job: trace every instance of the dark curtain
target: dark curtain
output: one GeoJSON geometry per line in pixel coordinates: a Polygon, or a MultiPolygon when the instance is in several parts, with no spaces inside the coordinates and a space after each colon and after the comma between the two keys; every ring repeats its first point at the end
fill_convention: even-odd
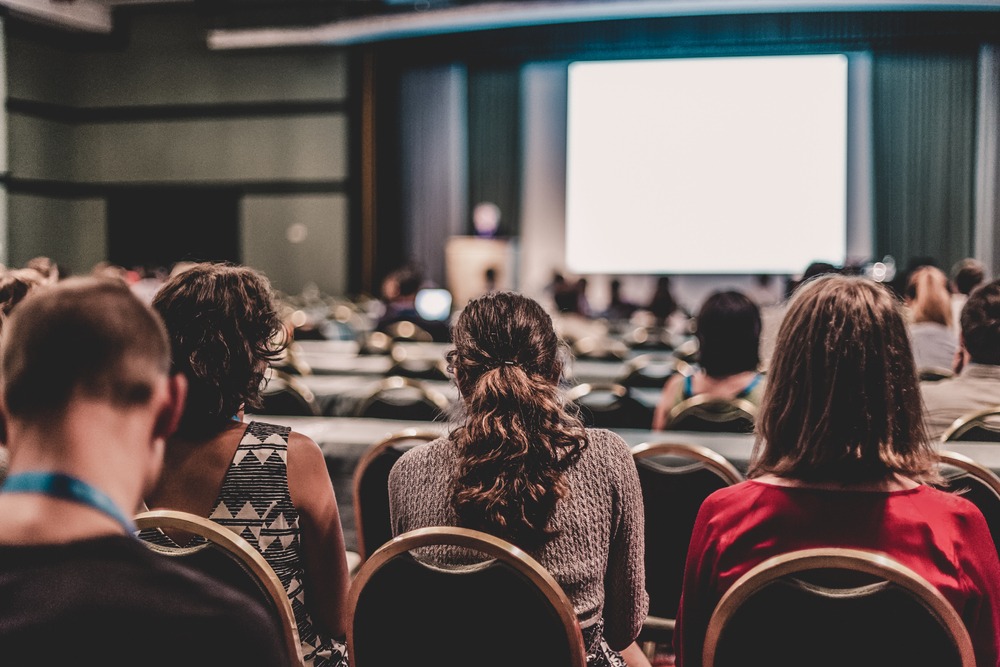
{"type": "MultiPolygon", "coordinates": [[[[469,212],[482,201],[497,204],[501,212],[498,235],[503,236],[517,235],[519,229],[521,157],[520,144],[520,111],[521,107],[520,72],[518,67],[491,69],[469,68],[468,97],[469,212]]],[[[468,222],[468,233],[473,233],[471,218],[468,222]]]]}
{"type": "Polygon", "coordinates": [[[974,194],[976,147],[977,81],[977,56],[975,52],[924,54],[876,53],[873,58],[874,220],[876,256],[892,255],[903,268],[917,258],[930,257],[946,272],[956,260],[972,255],[974,234],[974,194]]]}

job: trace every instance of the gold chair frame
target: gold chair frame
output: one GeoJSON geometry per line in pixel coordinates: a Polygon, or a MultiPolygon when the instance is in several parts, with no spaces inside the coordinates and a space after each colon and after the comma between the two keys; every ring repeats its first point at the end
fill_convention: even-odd
{"type": "Polygon", "coordinates": [[[171,528],[189,533],[205,540],[203,544],[174,548],[145,543],[151,550],[169,557],[186,555],[211,546],[221,549],[239,561],[257,580],[261,587],[271,599],[281,621],[283,639],[290,656],[294,658],[294,667],[305,667],[297,626],[292,607],[284,588],[274,571],[261,554],[242,537],[225,527],[208,519],[183,511],[161,509],[141,512],[133,518],[138,530],[171,528]]]}
{"type": "Polygon", "coordinates": [[[440,392],[425,385],[422,381],[397,375],[393,375],[381,380],[376,386],[359,405],[355,412],[354,417],[361,417],[374,401],[385,392],[406,388],[412,388],[418,390],[422,397],[430,401],[444,414],[450,407],[450,402],[446,396],[440,392]]]}
{"type": "Polygon", "coordinates": [[[666,429],[671,430],[671,425],[684,413],[689,410],[717,406],[725,406],[730,409],[717,415],[707,410],[701,415],[704,420],[720,423],[725,423],[733,420],[733,413],[741,413],[756,423],[758,407],[748,400],[743,398],[723,399],[709,396],[705,394],[699,394],[681,401],[670,410],[666,429]]]}
{"type": "Polygon", "coordinates": [[[386,563],[399,554],[423,547],[445,545],[460,547],[480,552],[509,565],[537,586],[557,613],[564,627],[571,654],[571,662],[563,667],[586,667],[586,653],[578,620],[572,604],[558,583],[547,570],[526,552],[504,540],[480,531],[455,527],[426,527],[404,533],[381,547],[364,563],[353,581],[348,594],[347,612],[347,638],[348,654],[351,667],[356,667],[354,660],[354,614],[361,592],[375,573],[386,563]]]}
{"type": "Polygon", "coordinates": [[[998,406],[968,413],[958,418],[945,430],[940,439],[942,443],[956,440],[969,430],[979,423],[983,422],[986,417],[995,416],[1000,417],[1000,406],[998,406]]]}
{"type": "Polygon", "coordinates": [[[800,550],[775,556],[758,564],[738,579],[721,598],[711,616],[705,638],[702,667],[714,667],[717,645],[723,629],[732,616],[749,597],[769,583],[786,576],[809,570],[828,568],[845,569],[872,575],[904,588],[914,594],[937,619],[953,638],[963,667],[976,667],[975,654],[970,636],[962,618],[942,593],[918,573],[885,554],[854,549],[832,547],[800,550]]]}
{"type": "Polygon", "coordinates": [[[317,401],[314,393],[299,379],[285,371],[273,367],[268,369],[268,380],[262,392],[262,396],[267,394],[267,387],[270,383],[270,379],[274,379],[284,383],[286,387],[300,396],[306,403],[312,412],[312,416],[322,416],[322,411],[317,401]]]}
{"type": "Polygon", "coordinates": [[[359,460],[353,472],[353,508],[358,547],[358,551],[363,563],[370,554],[364,542],[364,537],[361,529],[363,514],[360,492],[361,481],[365,472],[371,463],[377,459],[385,450],[400,442],[413,441],[429,442],[442,436],[441,434],[410,428],[389,435],[370,446],[359,460]]]}

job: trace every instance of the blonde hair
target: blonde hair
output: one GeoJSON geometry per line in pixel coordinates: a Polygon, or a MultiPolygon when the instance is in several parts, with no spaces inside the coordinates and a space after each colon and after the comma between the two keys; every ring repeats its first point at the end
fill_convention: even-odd
{"type": "Polygon", "coordinates": [[[933,322],[950,327],[952,323],[952,309],[947,277],[940,269],[930,266],[924,266],[916,269],[910,276],[907,287],[906,294],[907,303],[911,312],[913,322],[933,322]]]}

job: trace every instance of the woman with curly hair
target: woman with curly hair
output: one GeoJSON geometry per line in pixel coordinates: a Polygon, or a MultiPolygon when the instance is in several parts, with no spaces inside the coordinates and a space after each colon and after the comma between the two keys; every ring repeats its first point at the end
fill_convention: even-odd
{"type": "MultiPolygon", "coordinates": [[[[157,292],[152,305],[164,319],[171,341],[174,371],[187,376],[188,392],[183,416],[176,434],[167,442],[163,473],[146,504],[151,508],[170,508],[205,516],[237,532],[259,550],[281,580],[294,610],[306,664],[321,667],[347,665],[346,650],[339,638],[345,633],[342,611],[349,582],[342,528],[337,504],[322,452],[313,440],[286,427],[243,420],[244,407],[259,407],[261,384],[268,365],[282,350],[276,342],[283,331],[267,278],[249,268],[220,264],[198,264],[175,275],[157,292]]],[[[153,541],[171,540],[166,535],[142,535],[153,541]]]]}
{"type": "MultiPolygon", "coordinates": [[[[464,412],[449,435],[406,452],[390,471],[389,488],[393,531],[398,534],[422,527],[452,525],[483,531],[510,541],[532,555],[559,582],[576,608],[588,654],[588,665],[623,665],[622,650],[631,665],[649,664],[634,642],[645,618],[649,603],[644,587],[642,499],[637,474],[628,446],[613,432],[586,428],[563,398],[559,385],[562,371],[560,345],[549,316],[537,302],[512,292],[491,292],[468,303],[454,325],[449,363],[462,397],[464,412]]],[[[462,556],[449,549],[427,549],[424,557],[437,565],[463,564],[462,556]]]]}

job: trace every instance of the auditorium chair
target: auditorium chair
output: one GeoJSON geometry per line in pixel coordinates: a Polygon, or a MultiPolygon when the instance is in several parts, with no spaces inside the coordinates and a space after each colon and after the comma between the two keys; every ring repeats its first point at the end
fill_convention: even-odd
{"type": "Polygon", "coordinates": [[[574,607],[553,577],[536,560],[508,542],[479,531],[448,527],[429,527],[407,532],[381,547],[362,565],[349,590],[347,612],[347,644],[351,667],[384,667],[390,665],[449,667],[509,667],[586,667],[586,652],[574,607]],[[483,563],[456,567],[426,565],[419,554],[443,549],[482,554],[483,563]]]}
{"type": "Polygon", "coordinates": [[[649,598],[649,614],[638,639],[649,657],[654,654],[656,646],[665,646],[671,644],[675,617],[678,608],[688,547],[696,516],[704,499],[716,490],[744,481],[743,475],[727,460],[709,448],[694,444],[675,442],[656,442],[637,445],[631,449],[638,473],[643,498],[646,588],[649,598]]]}
{"type": "Polygon", "coordinates": [[[565,396],[566,400],[579,406],[584,423],[590,427],[614,429],[627,428],[648,430],[652,426],[653,408],[644,404],[633,395],[628,387],[615,383],[583,383],[569,389],[565,396]]]}
{"type": "Polygon", "coordinates": [[[754,428],[758,408],[751,402],[745,399],[725,399],[713,398],[706,395],[696,395],[680,402],[671,409],[666,430],[680,431],[743,433],[751,433],[754,428]]]}
{"type": "Polygon", "coordinates": [[[304,667],[299,636],[292,606],[280,580],[261,554],[240,535],[208,519],[182,511],[162,510],[143,511],[133,518],[144,545],[156,552],[235,587],[260,602],[271,614],[282,630],[284,644],[289,652],[291,664],[297,667],[304,667]],[[194,540],[183,546],[164,546],[147,540],[151,531],[160,531],[172,536],[183,535],[194,540]]]}
{"type": "Polygon", "coordinates": [[[254,412],[266,415],[295,416],[321,416],[321,410],[312,391],[294,376],[272,367],[268,372],[269,376],[261,393],[262,407],[254,412]]]}
{"type": "Polygon", "coordinates": [[[671,354],[661,353],[645,353],[627,360],[619,377],[616,382],[627,387],[636,388],[662,388],[672,374],[680,371],[679,364],[688,367],[671,354]]]}
{"type": "Polygon", "coordinates": [[[356,417],[421,421],[434,421],[449,411],[449,401],[443,394],[424,385],[421,381],[399,376],[391,376],[379,382],[376,386],[360,403],[354,415],[356,417]]]}
{"type": "Polygon", "coordinates": [[[407,451],[415,446],[438,438],[439,434],[411,429],[407,429],[388,436],[372,445],[357,463],[353,475],[353,501],[358,550],[363,560],[392,538],[388,490],[388,479],[392,466],[407,451]]]}
{"type": "Polygon", "coordinates": [[[990,469],[968,457],[950,450],[940,450],[938,454],[940,461],[939,466],[945,480],[943,484],[937,485],[942,489],[960,495],[974,503],[985,517],[995,544],[1000,552],[1000,477],[990,469]]]}
{"type": "Polygon", "coordinates": [[[970,413],[956,419],[952,424],[941,436],[941,442],[958,441],[971,441],[1000,442],[1000,406],[970,413]]]}
{"type": "Polygon", "coordinates": [[[975,667],[972,641],[960,615],[940,592],[922,576],[884,554],[844,548],[819,548],[791,552],[770,558],[748,571],[727,590],[711,615],[704,644],[702,667],[743,667],[747,665],[831,667],[882,667],[893,665],[948,667],[975,667]]]}

